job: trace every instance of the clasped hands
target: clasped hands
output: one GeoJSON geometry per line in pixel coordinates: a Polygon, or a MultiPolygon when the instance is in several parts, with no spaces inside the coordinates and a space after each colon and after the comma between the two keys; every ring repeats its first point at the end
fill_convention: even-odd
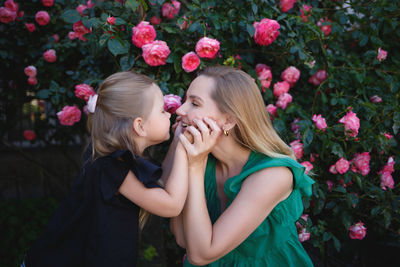
{"type": "Polygon", "coordinates": [[[190,167],[204,166],[207,160],[208,155],[216,144],[218,140],[222,133],[221,129],[214,120],[206,117],[202,120],[198,119],[193,120],[194,125],[188,125],[185,129],[182,125],[181,118],[178,116],[175,123],[172,127],[173,131],[175,131],[175,137],[179,138],[186,151],[188,156],[189,166],[190,167]]]}

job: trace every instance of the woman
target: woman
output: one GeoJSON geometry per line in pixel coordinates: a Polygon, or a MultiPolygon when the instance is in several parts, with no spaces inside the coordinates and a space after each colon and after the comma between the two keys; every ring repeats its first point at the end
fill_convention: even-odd
{"type": "Polygon", "coordinates": [[[250,76],[242,71],[220,66],[206,68],[191,84],[187,91],[185,103],[177,110],[181,123],[195,140],[182,139],[189,156],[189,190],[183,213],[171,221],[171,229],[175,236],[178,244],[187,250],[187,258],[183,266],[199,265],[222,266],[313,266],[312,262],[299,241],[295,223],[303,212],[302,195],[310,196],[312,192],[311,185],[315,182],[303,173],[305,168],[297,162],[290,147],[282,141],[274,129],[265,108],[262,97],[256,84],[250,76]]]}

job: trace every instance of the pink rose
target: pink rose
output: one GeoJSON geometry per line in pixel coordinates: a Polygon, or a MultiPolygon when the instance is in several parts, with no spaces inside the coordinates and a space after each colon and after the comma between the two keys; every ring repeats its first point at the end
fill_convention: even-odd
{"type": "Polygon", "coordinates": [[[186,15],[183,16],[184,21],[180,24],[176,24],[179,26],[180,30],[187,30],[191,24],[192,22],[191,20],[189,23],[188,17],[187,19],[186,15]]]}
{"type": "Polygon", "coordinates": [[[290,88],[290,84],[288,82],[284,81],[280,82],[278,82],[274,84],[273,91],[273,93],[275,97],[279,97],[279,96],[288,92],[290,88]]]}
{"type": "Polygon", "coordinates": [[[367,229],[361,221],[353,225],[349,228],[349,235],[351,239],[357,239],[362,240],[366,235],[366,231],[367,229]]]}
{"type": "Polygon", "coordinates": [[[34,131],[32,130],[25,130],[23,133],[24,138],[30,141],[34,141],[32,140],[36,139],[36,135],[34,131]]]}
{"type": "Polygon", "coordinates": [[[77,38],[78,38],[78,34],[73,31],[70,31],[68,34],[68,38],[71,40],[73,40],[77,38]]]}
{"type": "Polygon", "coordinates": [[[386,59],[387,55],[387,51],[383,50],[380,46],[378,49],[378,53],[376,59],[380,61],[384,61],[386,59]]]}
{"type": "Polygon", "coordinates": [[[149,22],[145,21],[141,21],[137,26],[132,28],[133,33],[132,38],[132,43],[137,47],[141,49],[143,45],[148,44],[152,42],[156,39],[156,32],[154,28],[149,22]]]}
{"type": "Polygon", "coordinates": [[[26,29],[30,32],[34,32],[35,30],[35,24],[33,23],[25,23],[26,29]]]}
{"type": "Polygon", "coordinates": [[[286,109],[287,105],[291,103],[292,101],[292,96],[288,93],[282,93],[278,98],[277,103],[276,101],[276,106],[283,109],[283,110],[286,109]]]}
{"type": "Polygon", "coordinates": [[[381,183],[381,188],[384,190],[386,190],[386,187],[388,187],[392,189],[394,188],[394,181],[390,172],[384,172],[380,175],[381,183]]]}
{"type": "Polygon", "coordinates": [[[296,159],[299,159],[303,157],[304,153],[303,148],[303,144],[299,141],[301,140],[295,140],[290,143],[290,146],[294,152],[296,159]]]}
{"type": "Polygon", "coordinates": [[[289,83],[291,87],[297,82],[300,77],[300,71],[296,68],[297,67],[291,66],[289,67],[283,71],[281,75],[281,79],[289,83]]]}
{"type": "Polygon", "coordinates": [[[36,67],[35,67],[31,65],[31,66],[26,67],[24,70],[25,74],[29,77],[35,77],[37,75],[37,71],[36,67]]]}
{"type": "Polygon", "coordinates": [[[345,126],[345,131],[347,136],[353,137],[357,136],[359,127],[360,127],[360,123],[359,119],[356,115],[356,113],[355,113],[350,110],[346,115],[339,120],[339,122],[344,124],[345,126]]]}
{"type": "Polygon", "coordinates": [[[355,173],[359,172],[364,176],[365,176],[369,173],[370,169],[369,163],[371,158],[370,157],[369,152],[364,152],[360,154],[358,153],[355,154],[354,157],[351,162],[352,166],[352,171],[357,172],[355,173]]]}
{"type": "Polygon", "coordinates": [[[49,7],[53,6],[54,2],[54,0],[42,0],[43,5],[47,7],[49,7]]]}
{"type": "Polygon", "coordinates": [[[326,182],[328,187],[328,191],[331,192],[333,188],[334,184],[332,181],[328,180],[326,182]]]}
{"type": "Polygon", "coordinates": [[[372,96],[369,98],[372,103],[378,103],[382,102],[382,98],[378,97],[380,96],[375,95],[373,96],[372,96]]]}
{"type": "Polygon", "coordinates": [[[259,73],[258,80],[260,80],[262,87],[263,92],[265,92],[265,88],[269,88],[272,80],[272,73],[270,69],[271,68],[263,68],[259,73]]]}
{"type": "Polygon", "coordinates": [[[350,164],[349,161],[348,161],[342,157],[342,158],[339,159],[335,164],[335,168],[338,173],[342,174],[346,173],[349,169],[350,164]]]}
{"type": "Polygon", "coordinates": [[[282,11],[282,12],[286,12],[293,8],[293,7],[296,2],[296,0],[280,0],[280,4],[279,5],[282,11]]]}
{"type": "Polygon", "coordinates": [[[50,21],[50,17],[48,13],[45,11],[40,11],[36,13],[35,18],[36,22],[40,25],[43,26],[47,25],[50,21]]]}
{"type": "Polygon", "coordinates": [[[30,85],[36,85],[38,82],[36,77],[34,75],[33,77],[29,77],[28,80],[27,80],[30,85]]]}
{"type": "Polygon", "coordinates": [[[266,109],[269,114],[273,117],[276,117],[277,115],[277,107],[275,105],[271,104],[267,105],[266,109]]]}
{"type": "Polygon", "coordinates": [[[329,169],[329,172],[333,174],[337,174],[338,173],[336,169],[336,166],[335,165],[331,165],[329,169]]]}
{"type": "Polygon", "coordinates": [[[84,12],[88,7],[85,5],[82,4],[78,5],[76,9],[82,17],[84,14],[84,12]]]}
{"type": "Polygon", "coordinates": [[[75,86],[75,90],[74,92],[76,96],[77,97],[86,101],[88,101],[90,96],[95,95],[95,93],[92,87],[87,84],[79,84],[75,86]]]}
{"type": "Polygon", "coordinates": [[[220,48],[220,42],[215,39],[210,38],[206,37],[203,37],[197,42],[195,50],[199,57],[204,58],[213,59],[216,55],[220,48]]]}
{"type": "Polygon", "coordinates": [[[11,9],[4,7],[0,7],[0,22],[5,23],[7,24],[16,20],[17,16],[17,12],[11,10],[11,9]]]}
{"type": "Polygon", "coordinates": [[[61,111],[57,113],[57,116],[59,120],[61,125],[70,126],[71,126],[77,122],[79,122],[81,117],[81,111],[78,107],[74,106],[70,106],[66,105],[61,111]]]}
{"type": "Polygon", "coordinates": [[[59,35],[57,34],[53,34],[52,37],[54,41],[54,43],[58,43],[59,39],[59,35]]]}
{"type": "Polygon", "coordinates": [[[265,69],[271,70],[271,68],[265,64],[257,64],[255,68],[257,75],[258,76],[260,76],[260,73],[265,69]]]}
{"type": "Polygon", "coordinates": [[[87,28],[83,23],[82,21],[78,21],[73,24],[73,30],[76,34],[79,39],[83,41],[84,41],[88,40],[83,36],[86,34],[87,34],[91,32],[91,29],[87,28]]]}
{"type": "Polygon", "coordinates": [[[389,157],[387,164],[384,166],[382,170],[377,173],[379,174],[383,174],[381,173],[386,172],[393,173],[394,171],[394,166],[395,162],[393,158],[394,157],[389,157]]]}
{"type": "Polygon", "coordinates": [[[390,134],[386,133],[383,133],[384,136],[389,140],[393,138],[394,136],[390,134]]]}
{"type": "Polygon", "coordinates": [[[311,153],[310,156],[310,162],[312,162],[316,161],[316,158],[319,157],[319,154],[311,153]]]}
{"type": "Polygon", "coordinates": [[[327,79],[328,75],[326,71],[324,70],[318,70],[314,75],[309,78],[309,82],[317,86],[318,85],[327,79]]]}
{"type": "Polygon", "coordinates": [[[161,9],[162,15],[162,16],[167,18],[169,19],[173,19],[175,15],[177,15],[179,12],[181,3],[178,1],[176,1],[172,0],[172,4],[168,3],[164,3],[162,6],[162,11],[161,9]]]}
{"type": "Polygon", "coordinates": [[[155,16],[153,16],[150,20],[151,24],[156,25],[157,25],[161,23],[161,18],[159,18],[155,16]]]}
{"type": "Polygon", "coordinates": [[[189,52],[182,57],[182,68],[187,72],[191,72],[195,70],[196,70],[200,63],[200,59],[196,54],[195,52],[189,52]]]}
{"type": "Polygon", "coordinates": [[[300,10],[301,15],[300,16],[302,21],[304,22],[308,22],[310,15],[311,17],[312,6],[307,5],[303,5],[301,9],[300,10]]]}
{"type": "Polygon", "coordinates": [[[326,130],[327,126],[325,119],[325,118],[322,117],[321,114],[317,114],[319,115],[314,114],[312,118],[312,120],[315,124],[317,128],[324,131],[326,130]]]}
{"type": "Polygon", "coordinates": [[[16,3],[12,0],[7,0],[7,2],[6,0],[4,4],[5,6],[5,7],[14,12],[18,12],[18,4],[16,3]]]}
{"type": "Polygon", "coordinates": [[[95,3],[92,3],[91,0],[88,0],[86,4],[88,8],[91,8],[95,6],[95,3]]]}
{"type": "Polygon", "coordinates": [[[298,233],[300,243],[301,242],[303,242],[310,239],[310,233],[307,232],[306,229],[307,228],[303,228],[300,233],[298,233]]]}
{"type": "Polygon", "coordinates": [[[310,170],[311,171],[313,169],[313,165],[308,161],[304,161],[306,162],[302,162],[301,165],[302,165],[306,168],[305,173],[308,174],[310,170]]]}
{"type": "Polygon", "coordinates": [[[300,125],[297,123],[301,120],[298,118],[297,118],[291,122],[290,126],[292,131],[296,137],[296,139],[300,139],[301,135],[300,134],[299,128],[300,130],[300,125]]]}
{"type": "Polygon", "coordinates": [[[182,105],[181,102],[181,97],[173,94],[169,94],[164,96],[164,110],[172,114],[174,114],[178,108],[182,105]]]}
{"type": "Polygon", "coordinates": [[[111,16],[109,17],[108,17],[106,21],[107,21],[108,24],[113,25],[114,25],[116,20],[115,17],[111,16]]]}
{"type": "Polygon", "coordinates": [[[278,22],[270,19],[265,18],[258,22],[254,22],[253,25],[255,29],[255,32],[253,37],[256,43],[263,46],[267,46],[271,44],[278,36],[280,34],[278,30],[279,30],[280,26],[278,22]]]}
{"type": "Polygon", "coordinates": [[[325,35],[329,35],[331,32],[331,25],[330,22],[332,21],[326,18],[325,17],[325,21],[322,17],[319,22],[318,21],[317,26],[319,26],[321,30],[324,34],[325,35]],[[327,24],[328,25],[323,25],[323,24],[327,24]]]}
{"type": "Polygon", "coordinates": [[[162,41],[153,41],[152,43],[146,44],[142,46],[142,51],[143,51],[142,55],[146,63],[151,66],[155,66],[164,65],[166,64],[166,60],[169,54],[170,54],[170,50],[166,42],[162,41]]]}
{"type": "Polygon", "coordinates": [[[46,61],[50,63],[52,63],[56,61],[57,59],[56,55],[56,51],[54,49],[50,49],[44,52],[43,56],[45,60],[46,61]]]}

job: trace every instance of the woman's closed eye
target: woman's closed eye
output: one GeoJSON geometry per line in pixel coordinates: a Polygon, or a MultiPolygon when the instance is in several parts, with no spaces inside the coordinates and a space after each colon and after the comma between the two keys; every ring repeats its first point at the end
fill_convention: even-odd
{"type": "Polygon", "coordinates": [[[198,107],[200,105],[194,101],[190,103],[193,104],[191,105],[198,107]]]}

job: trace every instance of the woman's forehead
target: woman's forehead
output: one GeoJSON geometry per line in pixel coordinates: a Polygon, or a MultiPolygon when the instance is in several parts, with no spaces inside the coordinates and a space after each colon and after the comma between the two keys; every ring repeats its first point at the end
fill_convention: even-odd
{"type": "Polygon", "coordinates": [[[215,82],[213,78],[202,75],[192,81],[187,91],[187,96],[195,95],[196,96],[201,98],[208,97],[209,97],[212,90],[214,90],[215,86],[215,82]]]}

